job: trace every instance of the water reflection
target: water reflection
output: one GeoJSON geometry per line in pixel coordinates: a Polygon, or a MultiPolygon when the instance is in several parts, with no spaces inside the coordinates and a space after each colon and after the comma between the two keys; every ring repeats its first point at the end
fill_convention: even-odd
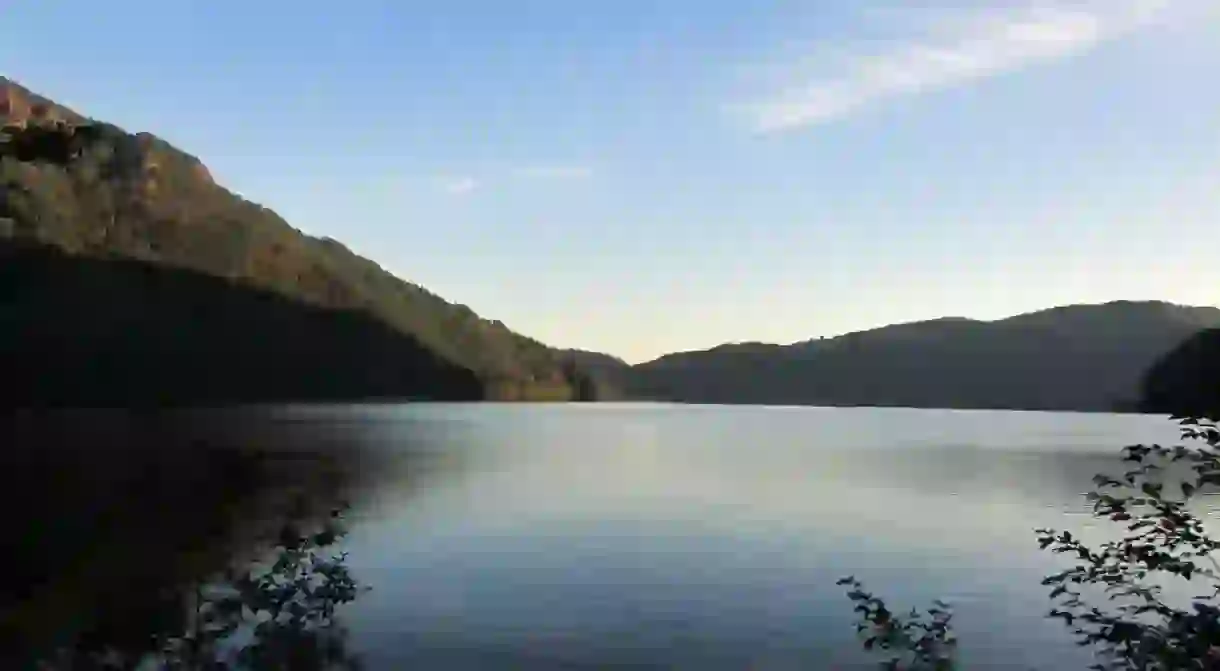
{"type": "Polygon", "coordinates": [[[1036,550],[1032,529],[1043,524],[1072,528],[1089,522],[1084,494],[1094,473],[1116,464],[1117,447],[1128,442],[1174,440],[1174,428],[1155,418],[989,413],[644,407],[466,409],[438,406],[408,411],[381,409],[367,416],[389,434],[407,416],[451,456],[450,469],[413,491],[409,505],[399,506],[392,496],[365,510],[352,538],[354,567],[376,587],[351,613],[356,642],[380,668],[522,668],[622,668],[874,668],[853,636],[850,606],[834,582],[852,572],[902,606],[922,605],[947,596],[960,609],[964,668],[1085,668],[1090,658],[1068,641],[1060,624],[1042,619],[1048,605],[1039,581],[1056,566],[1036,550]]]}
{"type": "Polygon", "coordinates": [[[150,653],[170,651],[169,657],[197,669],[211,648],[200,641],[223,641],[230,632],[245,637],[245,658],[257,668],[268,668],[267,658],[293,652],[291,668],[321,668],[320,663],[348,659],[330,619],[334,606],[355,597],[356,589],[342,562],[329,561],[338,514],[359,491],[365,444],[355,427],[294,421],[263,411],[216,411],[200,412],[61,411],[9,413],[0,420],[0,468],[10,482],[2,491],[12,533],[1,595],[3,668],[32,668],[37,659],[54,668],[127,668],[150,653]],[[253,611],[279,611],[284,616],[265,624],[253,611]]]}
{"type": "Polygon", "coordinates": [[[3,591],[3,650],[15,652],[9,669],[57,647],[146,651],[152,635],[166,639],[191,629],[192,587],[220,576],[235,585],[259,552],[289,519],[312,531],[338,506],[349,503],[350,533],[336,548],[350,553],[343,566],[371,590],[337,611],[349,635],[306,644],[288,627],[285,648],[315,653],[290,668],[314,668],[330,651],[371,668],[491,669],[654,668],[735,669],[874,668],[854,638],[852,613],[835,579],[853,573],[900,606],[918,606],[946,596],[958,610],[964,668],[1084,668],[1089,661],[1044,614],[1048,605],[1039,580],[1056,566],[1035,548],[1033,527],[1079,528],[1092,522],[1083,496],[1094,473],[1115,467],[1118,446],[1134,442],[1176,442],[1175,427],[1157,418],[1046,414],[741,408],[680,408],[639,405],[564,407],[435,405],[277,408],[165,414],[86,412],[6,417],[3,460],[18,546],[3,591]]]}

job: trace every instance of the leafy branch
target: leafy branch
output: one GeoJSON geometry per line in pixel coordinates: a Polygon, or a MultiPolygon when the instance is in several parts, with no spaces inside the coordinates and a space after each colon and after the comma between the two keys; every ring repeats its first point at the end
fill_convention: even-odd
{"type": "MultiPolygon", "coordinates": [[[[1093,516],[1122,525],[1122,538],[1092,546],[1067,531],[1036,529],[1040,549],[1072,558],[1073,566],[1043,579],[1053,605],[1047,616],[1061,620],[1070,629],[1079,645],[1093,648],[1099,661],[1090,668],[1100,671],[1159,671],[1220,668],[1220,564],[1215,556],[1220,543],[1207,535],[1202,519],[1190,510],[1190,502],[1202,492],[1215,491],[1220,483],[1220,429],[1214,420],[1177,416],[1187,446],[1136,445],[1123,448],[1123,462],[1129,466],[1121,476],[1097,475],[1089,498],[1093,503],[1093,516]],[[1183,603],[1174,603],[1165,595],[1165,586],[1175,580],[1199,588],[1183,603]]],[[[838,582],[849,587],[848,598],[855,602],[866,649],[887,651],[890,655],[881,668],[896,670],[952,669],[955,645],[948,608],[940,601],[924,615],[913,610],[908,618],[900,618],[852,576],[838,582]]]]}
{"type": "Polygon", "coordinates": [[[883,601],[864,589],[863,584],[852,575],[836,581],[838,585],[848,587],[847,597],[855,604],[854,610],[860,615],[856,630],[863,638],[863,645],[866,650],[887,652],[888,657],[880,666],[888,671],[948,671],[953,668],[956,639],[951,629],[952,613],[947,603],[938,600],[923,614],[913,608],[907,616],[901,616],[889,609],[883,601]]]}
{"type": "Polygon", "coordinates": [[[281,528],[273,560],[240,571],[230,570],[213,583],[197,586],[193,628],[182,634],[163,638],[160,651],[167,669],[291,668],[309,669],[358,668],[358,662],[345,650],[345,633],[336,620],[336,608],[354,600],[365,589],[354,579],[345,563],[348,554],[331,549],[345,534],[342,509],[336,509],[320,528],[308,531],[300,521],[290,521],[281,528]],[[234,635],[245,632],[252,640],[225,660],[224,648],[234,635]]]}
{"type": "Polygon", "coordinates": [[[1124,537],[1092,547],[1070,533],[1046,529],[1037,530],[1040,548],[1073,557],[1075,565],[1043,580],[1055,605],[1049,614],[1069,627],[1081,645],[1095,647],[1101,660],[1093,669],[1137,669],[1144,670],[1214,668],[1220,661],[1220,610],[1215,605],[1220,593],[1220,571],[1214,555],[1220,543],[1208,536],[1202,521],[1187,505],[1198,493],[1220,484],[1220,431],[1212,420],[1178,417],[1183,441],[1194,441],[1192,446],[1133,445],[1123,449],[1123,461],[1130,465],[1120,478],[1100,474],[1093,479],[1098,490],[1090,493],[1094,516],[1124,525],[1124,537]],[[1203,585],[1187,604],[1172,604],[1165,598],[1164,585],[1176,580],[1203,585]]]}

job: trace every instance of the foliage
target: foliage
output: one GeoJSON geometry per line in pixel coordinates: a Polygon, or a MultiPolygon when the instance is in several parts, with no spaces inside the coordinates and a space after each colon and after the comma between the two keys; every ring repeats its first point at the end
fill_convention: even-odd
{"type": "MultiPolygon", "coordinates": [[[[295,614],[306,614],[305,641],[319,654],[342,642],[342,630],[324,621],[354,585],[344,559],[346,500],[363,489],[369,442],[337,439],[334,430],[317,430],[324,424],[285,418],[278,410],[244,408],[230,410],[90,409],[0,413],[0,470],[10,477],[0,496],[5,509],[22,511],[10,520],[13,541],[6,549],[5,571],[0,583],[0,669],[35,669],[39,660],[53,661],[50,669],[97,669],[94,661],[106,657],[129,661],[176,648],[171,643],[191,636],[205,621],[195,614],[232,604],[234,596],[247,603],[237,635],[220,646],[228,654],[254,642],[255,611],[287,595],[298,605],[281,608],[280,625],[295,614]],[[288,594],[284,586],[304,587],[307,576],[309,591],[288,594]]],[[[294,635],[295,628],[264,629],[263,643],[294,635]]]]}
{"type": "Polygon", "coordinates": [[[953,668],[956,640],[951,629],[952,613],[947,604],[938,600],[924,614],[914,609],[905,617],[891,611],[882,600],[865,590],[861,582],[850,576],[837,581],[849,588],[847,596],[855,605],[854,610],[860,615],[856,630],[863,638],[864,649],[883,651],[888,657],[880,666],[888,671],[947,671],[953,668]]]}
{"type": "MultiPolygon", "coordinates": [[[[1202,521],[1188,506],[1196,495],[1220,485],[1220,428],[1214,420],[1177,416],[1184,441],[1193,441],[1191,446],[1134,445],[1123,449],[1123,459],[1130,467],[1118,478],[1100,474],[1094,478],[1093,515],[1122,525],[1123,537],[1093,547],[1069,532],[1043,528],[1036,531],[1040,548],[1070,558],[1074,565],[1044,579],[1054,605],[1048,616],[1062,620],[1081,645],[1093,648],[1099,661],[1092,668],[1102,671],[1159,671],[1220,668],[1220,566],[1214,556],[1220,542],[1208,537],[1202,521]],[[1196,593],[1179,604],[1167,596],[1165,587],[1176,581],[1196,593]]],[[[952,632],[947,607],[939,603],[928,612],[929,622],[913,611],[910,619],[898,618],[854,578],[843,579],[862,619],[857,628],[866,633],[865,646],[894,652],[884,669],[951,669],[952,632]]]]}
{"type": "Polygon", "coordinates": [[[234,668],[307,670],[312,669],[357,668],[358,664],[344,646],[344,632],[335,619],[336,608],[354,600],[362,589],[346,567],[346,553],[332,553],[331,548],[343,537],[342,510],[335,510],[330,521],[322,528],[306,533],[295,521],[283,526],[276,549],[277,555],[269,566],[257,565],[239,572],[229,571],[220,582],[197,587],[193,623],[188,631],[162,640],[163,662],[167,669],[234,668]],[[224,661],[226,642],[245,628],[253,638],[224,661]]]}
{"type": "Polygon", "coordinates": [[[8,158],[19,162],[32,163],[45,163],[62,166],[66,166],[78,158],[85,147],[95,142],[98,136],[98,128],[92,125],[71,125],[61,122],[37,124],[9,125],[0,128],[0,158],[8,158]]]}
{"type": "Polygon", "coordinates": [[[1096,648],[1102,661],[1093,668],[1148,670],[1210,668],[1220,665],[1220,569],[1213,555],[1220,543],[1207,535],[1202,520],[1188,508],[1189,501],[1200,491],[1220,484],[1220,431],[1214,421],[1195,418],[1181,418],[1183,440],[1195,441],[1196,445],[1171,447],[1137,445],[1124,448],[1124,460],[1131,466],[1119,479],[1100,474],[1095,478],[1094,515],[1124,525],[1125,537],[1092,547],[1067,532],[1038,529],[1040,547],[1073,557],[1075,565],[1044,579],[1057,606],[1050,612],[1072,630],[1081,644],[1096,648]],[[1165,597],[1163,585],[1175,581],[1204,584],[1186,604],[1175,604],[1165,597]]]}
{"type": "Polygon", "coordinates": [[[573,388],[571,400],[581,402],[595,401],[605,397],[600,381],[590,372],[586,372],[577,362],[570,358],[565,358],[560,365],[566,379],[570,381],[573,388]]]}
{"type": "Polygon", "coordinates": [[[621,400],[625,398],[626,378],[632,369],[626,362],[616,357],[601,353],[572,349],[568,349],[560,352],[565,375],[570,380],[577,380],[577,385],[573,400],[621,400]]]}
{"type": "Polygon", "coordinates": [[[347,554],[333,549],[345,535],[342,508],[334,510],[328,522],[307,531],[301,519],[285,523],[273,548],[273,559],[230,568],[208,580],[180,587],[177,601],[186,604],[185,617],[175,618],[160,631],[150,633],[148,649],[92,647],[63,651],[42,664],[50,668],[129,668],[154,662],[157,668],[176,671],[222,671],[245,669],[335,670],[361,668],[359,658],[346,648],[347,632],[336,619],[337,608],[356,599],[367,588],[359,584],[346,565],[347,554]]]}

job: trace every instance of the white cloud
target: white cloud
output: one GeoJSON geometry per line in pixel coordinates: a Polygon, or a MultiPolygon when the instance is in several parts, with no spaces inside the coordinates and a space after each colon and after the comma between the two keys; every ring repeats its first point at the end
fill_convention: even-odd
{"type": "Polygon", "coordinates": [[[442,180],[441,186],[442,190],[449,194],[457,196],[469,194],[479,188],[480,182],[473,177],[465,176],[460,177],[450,178],[442,180]]]}
{"type": "Polygon", "coordinates": [[[466,196],[486,188],[496,183],[512,178],[543,181],[578,180],[587,179],[593,175],[592,168],[580,165],[565,165],[561,164],[551,165],[540,164],[513,168],[509,167],[491,174],[484,175],[487,179],[479,178],[469,175],[459,175],[436,178],[436,185],[443,192],[452,196],[466,196]]]}
{"type": "MultiPolygon", "coordinates": [[[[835,60],[839,66],[832,72],[793,74],[770,95],[744,107],[755,130],[762,132],[784,131],[837,120],[868,106],[896,97],[936,91],[1044,63],[1061,60],[1126,34],[1142,26],[1164,11],[1172,0],[1107,0],[1103,2],[1065,4],[1044,2],[1018,7],[928,15],[935,20],[908,22],[909,33],[880,53],[865,53],[856,45],[814,45],[817,50],[848,54],[835,60]]],[[[797,60],[808,64],[808,55],[797,60]]]]}
{"type": "Polygon", "coordinates": [[[538,179],[584,179],[592,176],[593,170],[587,166],[573,165],[555,165],[553,166],[529,166],[516,169],[513,173],[519,177],[538,179]]]}

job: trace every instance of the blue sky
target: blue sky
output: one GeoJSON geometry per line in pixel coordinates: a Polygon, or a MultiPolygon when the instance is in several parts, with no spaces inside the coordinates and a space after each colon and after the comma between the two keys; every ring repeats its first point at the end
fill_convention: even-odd
{"type": "Polygon", "coordinates": [[[930,1],[508,0],[289,2],[278,0],[112,0],[108,2],[13,0],[0,9],[0,72],[94,117],[158,134],[202,158],[222,184],[276,210],[304,232],[335,237],[397,274],[550,344],[611,352],[632,361],[733,340],[788,342],[895,322],[952,315],[991,318],[1073,302],[1152,298],[1192,304],[1220,304],[1220,86],[1220,4],[1206,0],[930,1]]]}

